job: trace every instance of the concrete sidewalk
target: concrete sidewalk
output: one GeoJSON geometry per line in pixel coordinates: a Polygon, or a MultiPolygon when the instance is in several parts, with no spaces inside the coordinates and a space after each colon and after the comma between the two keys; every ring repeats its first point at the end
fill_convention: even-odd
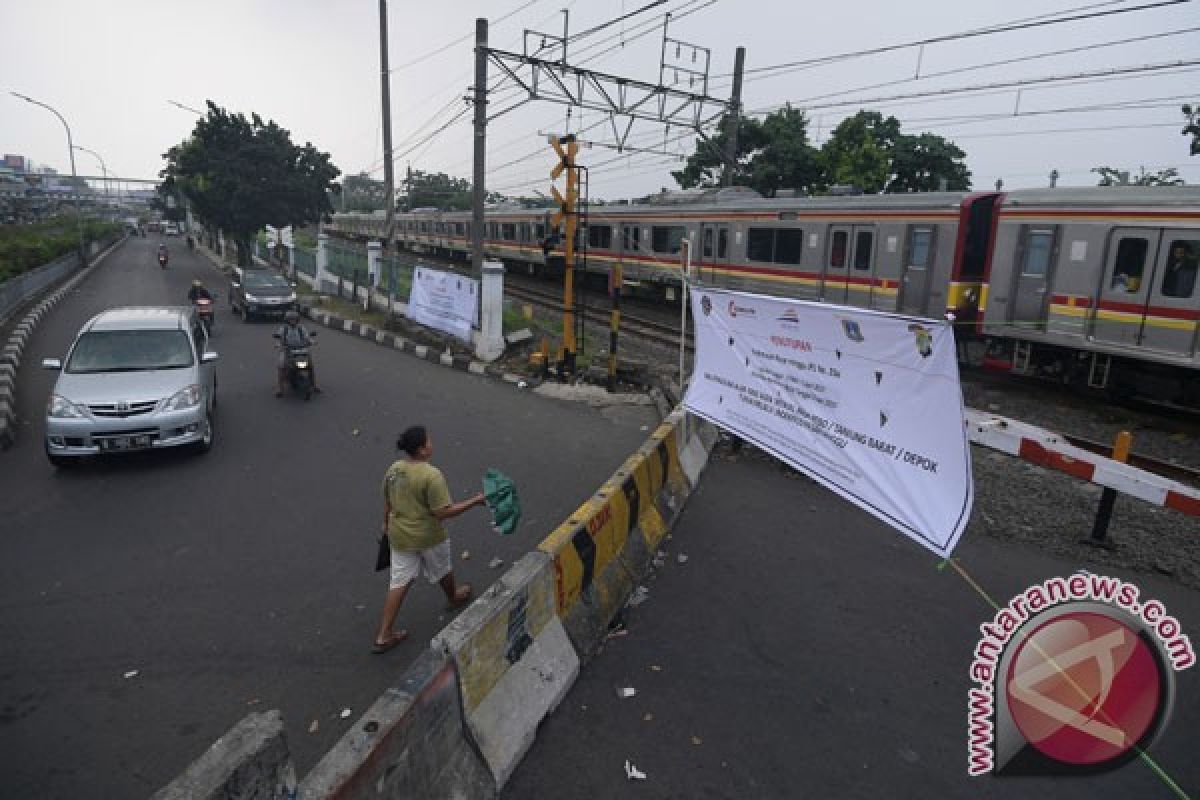
{"type": "MultiPolygon", "coordinates": [[[[677,798],[1166,798],[1175,797],[1147,766],[1135,762],[1113,773],[1087,778],[969,778],[966,773],[968,669],[981,624],[995,612],[952,570],[938,571],[937,558],[816,485],[755,454],[735,460],[716,455],[669,542],[669,553],[643,604],[626,611],[628,635],[614,637],[588,666],[560,708],[543,724],[536,743],[506,788],[502,797],[677,798]],[[649,776],[644,782],[626,780],[626,759],[649,776]],[[618,687],[635,688],[636,696],[619,700],[618,687]]],[[[1084,568],[969,531],[956,553],[966,570],[1001,604],[1033,583],[1084,568]]],[[[1200,668],[1176,674],[1177,698],[1168,729],[1151,754],[1186,792],[1200,793],[1200,668]]],[[[1096,571],[1133,581],[1177,616],[1194,643],[1200,639],[1200,594],[1155,576],[1097,566],[1096,571]]]]}

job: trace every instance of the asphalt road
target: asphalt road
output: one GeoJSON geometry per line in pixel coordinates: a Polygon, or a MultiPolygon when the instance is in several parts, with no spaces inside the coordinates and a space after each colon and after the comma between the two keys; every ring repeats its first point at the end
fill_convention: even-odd
{"type": "MultiPolygon", "coordinates": [[[[645,602],[626,612],[627,635],[610,639],[556,711],[542,724],[536,741],[501,796],[507,800],[553,797],[612,798],[877,800],[881,798],[1143,800],[1179,798],[1142,762],[1107,774],[1083,778],[969,778],[966,771],[968,671],[981,624],[992,620],[993,610],[953,569],[937,571],[938,558],[831,493],[764,458],[747,454],[737,461],[715,458],[680,518],[645,602]],[[625,759],[648,775],[645,781],[626,780],[625,759]],[[633,687],[637,695],[619,700],[617,687],[633,687]]],[[[1134,581],[1148,598],[1160,599],[1200,649],[1200,594],[1159,576],[1055,559],[1027,547],[974,534],[969,527],[955,554],[969,574],[1002,605],[1030,585],[1084,568],[1134,581]]],[[[1193,797],[1200,797],[1200,665],[1175,675],[1177,696],[1168,728],[1151,752],[1157,763],[1193,797]]]]}
{"type": "Polygon", "coordinates": [[[387,580],[372,570],[381,511],[378,482],[394,455],[394,435],[407,424],[428,424],[435,444],[434,462],[444,469],[456,498],[476,490],[485,468],[496,466],[511,475],[522,492],[525,520],[510,538],[491,533],[485,511],[476,510],[450,524],[456,553],[471,552],[455,572],[481,590],[500,572],[487,566],[495,555],[511,564],[571,512],[642,442],[656,419],[644,408],[608,412],[542,398],[506,385],[427,363],[347,335],[322,329],[314,356],[324,393],[307,403],[295,397],[273,398],[273,323],[243,323],[227,309],[225,281],[213,267],[172,238],[170,269],[160,271],[153,257],[158,238],[130,240],[45,318],[28,346],[18,380],[19,433],[15,446],[0,459],[0,797],[144,797],[172,779],[246,713],[281,708],[301,776],[401,672],[412,657],[447,621],[439,589],[423,585],[411,594],[401,616],[412,642],[380,657],[369,652],[387,580]],[[213,348],[220,354],[216,444],[206,456],[169,452],[126,456],[59,473],[45,460],[41,416],[56,374],[39,369],[41,357],[63,356],[80,325],[96,312],[120,304],[181,304],[193,276],[221,291],[213,348]]]}

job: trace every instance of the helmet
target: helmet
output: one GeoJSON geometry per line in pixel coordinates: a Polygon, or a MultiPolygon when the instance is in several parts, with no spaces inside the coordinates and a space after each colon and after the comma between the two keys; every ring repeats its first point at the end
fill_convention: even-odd
{"type": "Polygon", "coordinates": [[[285,315],[285,319],[287,323],[295,324],[299,319],[299,314],[294,310],[289,310],[285,315]]]}
{"type": "Polygon", "coordinates": [[[201,280],[199,279],[194,279],[191,284],[195,287],[200,287],[203,285],[201,280]]]}

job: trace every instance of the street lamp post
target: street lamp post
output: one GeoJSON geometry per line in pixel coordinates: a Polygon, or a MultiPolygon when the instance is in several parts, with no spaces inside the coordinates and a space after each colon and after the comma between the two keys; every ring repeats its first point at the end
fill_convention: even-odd
{"type": "MultiPolygon", "coordinates": [[[[73,180],[77,178],[76,166],[74,156],[74,147],[69,126],[61,114],[56,110],[48,105],[16,92],[9,93],[32,104],[45,108],[55,115],[62,123],[66,131],[68,142],[68,149],[73,180]]],[[[78,234],[79,254],[81,266],[87,267],[87,259],[85,247],[81,207],[77,198],[75,206],[78,234]]],[[[77,186],[74,191],[78,191],[77,186]]]]}
{"type": "Polygon", "coordinates": [[[74,149],[82,151],[90,154],[97,158],[101,166],[105,184],[105,198],[107,204],[111,201],[109,187],[109,182],[107,169],[104,160],[100,154],[93,150],[82,146],[74,145],[74,149]]]}

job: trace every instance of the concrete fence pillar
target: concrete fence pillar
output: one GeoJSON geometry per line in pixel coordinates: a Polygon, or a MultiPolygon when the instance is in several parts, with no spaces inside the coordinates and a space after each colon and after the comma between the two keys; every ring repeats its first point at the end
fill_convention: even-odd
{"type": "Polygon", "coordinates": [[[285,274],[290,275],[294,280],[296,273],[295,248],[295,243],[288,243],[286,247],[288,254],[288,262],[285,274]]]}
{"type": "Polygon", "coordinates": [[[329,260],[329,255],[328,246],[329,236],[324,233],[319,233],[317,239],[316,266],[315,283],[317,291],[320,292],[326,281],[332,282],[332,277],[328,274],[329,260]]]}
{"type": "Polygon", "coordinates": [[[486,362],[494,361],[503,354],[505,347],[503,328],[503,286],[505,270],[503,264],[497,261],[484,261],[482,269],[480,331],[475,356],[486,362]]]}
{"type": "Polygon", "coordinates": [[[378,241],[369,241],[367,245],[368,263],[368,272],[369,276],[368,285],[368,290],[373,288],[379,284],[379,279],[382,269],[382,243],[378,241]]]}

